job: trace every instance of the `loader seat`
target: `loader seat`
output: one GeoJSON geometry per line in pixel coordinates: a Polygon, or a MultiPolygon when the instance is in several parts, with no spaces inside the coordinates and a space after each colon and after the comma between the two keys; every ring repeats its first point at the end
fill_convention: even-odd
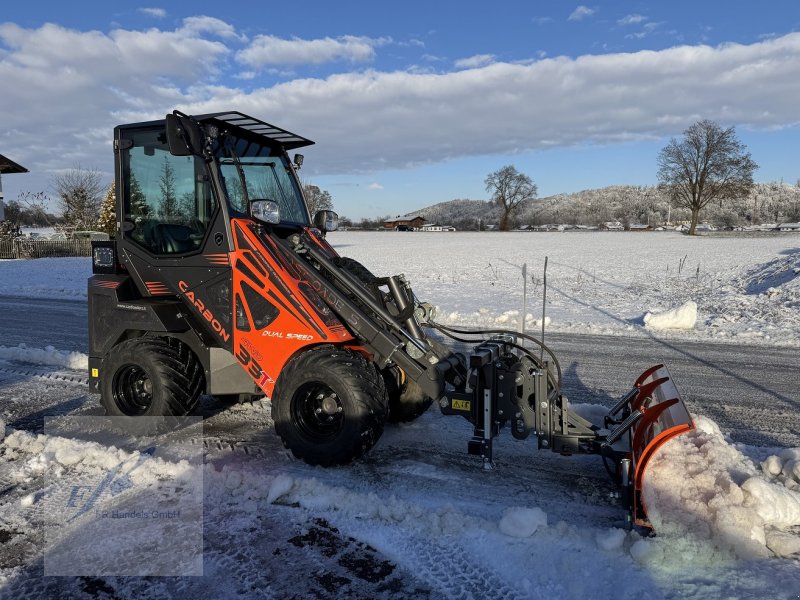
{"type": "Polygon", "coordinates": [[[184,225],[163,223],[158,223],[153,229],[154,246],[159,254],[175,254],[188,252],[197,248],[198,246],[196,237],[191,235],[192,231],[190,227],[184,225]]]}

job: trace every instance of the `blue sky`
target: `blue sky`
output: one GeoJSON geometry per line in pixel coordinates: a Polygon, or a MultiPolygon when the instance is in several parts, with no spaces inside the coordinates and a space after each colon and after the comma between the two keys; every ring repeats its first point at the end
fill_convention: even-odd
{"type": "Polygon", "coordinates": [[[666,142],[701,117],[734,126],[760,166],[757,181],[800,180],[800,5],[796,1],[754,2],[427,2],[198,2],[186,3],[12,3],[0,18],[0,151],[33,172],[3,179],[7,200],[24,190],[46,190],[54,173],[77,165],[97,169],[112,178],[111,128],[118,123],[158,118],[174,108],[196,113],[236,109],[318,141],[305,152],[304,179],[332,192],[336,210],[352,218],[400,214],[452,198],[485,199],[484,179],[488,173],[510,163],[533,178],[542,196],[614,184],[651,184],[656,182],[656,155],[666,142]]]}

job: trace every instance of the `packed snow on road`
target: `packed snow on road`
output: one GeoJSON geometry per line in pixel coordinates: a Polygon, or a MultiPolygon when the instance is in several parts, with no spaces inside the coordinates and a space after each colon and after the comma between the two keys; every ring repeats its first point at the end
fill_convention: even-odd
{"type": "MultiPolygon", "coordinates": [[[[784,445],[749,445],[736,440],[697,403],[690,405],[697,429],[665,444],[647,469],[644,500],[657,535],[628,530],[615,490],[598,456],[565,457],[534,449],[536,444],[501,435],[496,445],[497,469],[486,471],[464,451],[472,427],[432,409],[411,424],[389,427],[370,454],[350,466],[331,469],[312,468],[292,458],[273,432],[269,400],[222,407],[209,398],[200,403],[201,424],[180,439],[188,454],[163,450],[156,432],[133,439],[107,434],[97,398],[87,393],[87,356],[74,348],[58,348],[40,335],[21,344],[6,344],[0,332],[0,596],[17,597],[254,597],[673,598],[746,597],[796,598],[800,593],[800,430],[783,432],[784,445]],[[174,552],[165,564],[136,564],[135,538],[97,536],[92,514],[138,515],[136,498],[154,498],[170,507],[180,498],[182,518],[148,505],[147,534],[174,552]],[[200,513],[185,508],[197,481],[203,490],[200,513]],[[81,435],[49,424],[51,416],[75,424],[81,435]],[[197,523],[202,525],[201,553],[194,545],[197,523]],[[85,545],[87,553],[63,552],[85,545]]],[[[405,273],[419,297],[436,305],[443,324],[520,328],[541,330],[546,258],[547,333],[624,337],[631,345],[655,339],[680,349],[682,343],[711,342],[729,349],[732,365],[742,346],[791,350],[800,343],[800,235],[688,237],[672,233],[509,233],[334,232],[328,238],[341,254],[355,258],[379,274],[405,273]]],[[[90,260],[74,258],[0,262],[0,296],[84,302],[90,260]]],[[[745,395],[731,400],[731,412],[748,417],[741,427],[758,429],[762,414],[771,411],[745,395]]],[[[625,392],[625,384],[607,382],[593,389],[603,402],[625,392]]],[[[575,409],[590,420],[607,408],[581,403],[575,409]]],[[[597,363],[626,363],[626,356],[597,355],[597,363]]],[[[799,395],[781,399],[796,406],[799,395]]],[[[734,379],[738,367],[725,367],[734,379]]]]}

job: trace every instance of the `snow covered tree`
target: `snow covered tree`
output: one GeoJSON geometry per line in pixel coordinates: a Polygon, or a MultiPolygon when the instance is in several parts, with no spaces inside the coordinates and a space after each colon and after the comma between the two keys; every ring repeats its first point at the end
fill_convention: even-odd
{"type": "Polygon", "coordinates": [[[97,224],[97,229],[108,234],[113,237],[116,230],[116,201],[115,184],[113,181],[100,207],[100,213],[97,224]]]}
{"type": "Polygon", "coordinates": [[[15,221],[7,219],[0,222],[0,240],[11,240],[18,237],[22,236],[21,230],[15,221]]]}
{"type": "Polygon", "coordinates": [[[52,185],[59,198],[60,206],[66,225],[75,230],[90,230],[96,226],[100,205],[103,195],[103,187],[101,175],[98,171],[81,169],[79,166],[54,176],[52,185]]]}
{"type": "Polygon", "coordinates": [[[668,191],[674,204],[692,211],[688,234],[693,235],[699,220],[700,211],[713,201],[731,200],[748,196],[753,186],[753,172],[759,167],[751,158],[744,145],[737,139],[734,127],[723,129],[715,121],[703,120],[690,126],[684,133],[680,141],[673,138],[658,156],[658,177],[660,185],[668,191]]]}
{"type": "Polygon", "coordinates": [[[307,184],[303,184],[302,189],[308,210],[312,218],[319,210],[333,210],[333,203],[331,195],[328,191],[322,190],[317,185],[307,184]]]}
{"type": "Polygon", "coordinates": [[[537,187],[530,177],[517,171],[513,165],[508,165],[488,175],[485,180],[486,190],[492,194],[492,202],[501,208],[502,212],[499,229],[506,232],[510,226],[510,220],[514,213],[525,203],[536,198],[537,187]]]}
{"type": "Polygon", "coordinates": [[[134,174],[131,172],[129,190],[131,213],[134,218],[137,222],[150,214],[150,207],[138,181],[134,174]]]}

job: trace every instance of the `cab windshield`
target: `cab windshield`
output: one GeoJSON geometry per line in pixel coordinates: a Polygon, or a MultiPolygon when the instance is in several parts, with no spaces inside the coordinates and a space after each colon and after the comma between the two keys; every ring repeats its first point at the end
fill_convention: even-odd
{"type": "Polygon", "coordinates": [[[216,153],[225,189],[232,209],[243,214],[249,214],[248,201],[269,200],[276,202],[280,209],[281,223],[301,225],[308,225],[310,221],[303,196],[293,172],[293,168],[285,153],[279,149],[227,136],[216,153]]]}

